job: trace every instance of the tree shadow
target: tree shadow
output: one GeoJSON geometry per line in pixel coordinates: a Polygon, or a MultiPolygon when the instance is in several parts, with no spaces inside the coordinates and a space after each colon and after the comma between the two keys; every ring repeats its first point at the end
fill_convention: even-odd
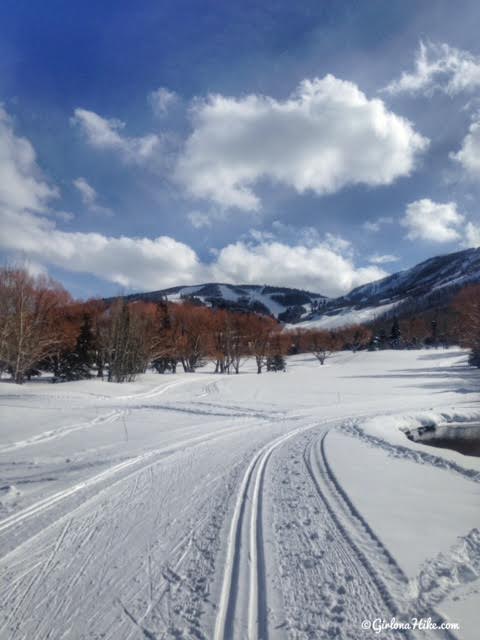
{"type": "Polygon", "coordinates": [[[388,379],[401,381],[404,380],[416,380],[416,383],[408,386],[412,388],[420,388],[435,390],[439,393],[455,392],[465,394],[475,393],[480,395],[480,371],[467,365],[451,365],[453,366],[438,367],[430,368],[430,367],[395,370],[391,370],[382,374],[371,374],[347,376],[343,376],[343,378],[352,379],[388,379]]]}

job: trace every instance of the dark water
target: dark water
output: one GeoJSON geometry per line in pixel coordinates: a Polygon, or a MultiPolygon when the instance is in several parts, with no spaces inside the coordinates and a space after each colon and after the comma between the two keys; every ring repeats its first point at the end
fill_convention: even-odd
{"type": "Polygon", "coordinates": [[[406,433],[407,437],[411,440],[425,445],[453,450],[465,455],[480,457],[480,424],[466,425],[456,424],[431,427],[423,427],[406,433]]]}

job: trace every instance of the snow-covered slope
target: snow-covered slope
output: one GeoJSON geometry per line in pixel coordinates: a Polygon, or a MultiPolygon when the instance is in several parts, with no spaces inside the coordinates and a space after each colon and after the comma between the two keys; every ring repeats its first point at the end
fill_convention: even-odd
{"type": "Polygon", "coordinates": [[[419,311],[433,307],[444,307],[459,289],[467,284],[480,282],[480,247],[431,258],[411,268],[394,274],[374,282],[363,285],[352,290],[348,295],[335,299],[331,299],[317,312],[312,313],[309,317],[302,319],[302,326],[328,328],[372,321],[388,312],[419,311]]]}
{"type": "Polygon", "coordinates": [[[346,295],[338,298],[328,298],[320,294],[292,288],[263,285],[236,285],[220,283],[209,283],[192,286],[179,286],[151,292],[133,294],[125,297],[131,300],[143,299],[153,301],[163,299],[176,302],[194,298],[198,302],[212,307],[269,314],[288,324],[299,324],[306,327],[334,328],[353,324],[370,322],[388,312],[410,310],[419,311],[433,307],[445,306],[456,291],[467,284],[480,281],[480,247],[431,258],[411,268],[356,288],[346,295]]]}
{"type": "Polygon", "coordinates": [[[234,310],[252,311],[267,314],[288,321],[296,321],[305,315],[324,305],[328,299],[324,296],[307,291],[285,287],[279,287],[263,285],[237,285],[217,283],[209,283],[193,286],[180,286],[152,292],[135,294],[126,297],[130,299],[156,300],[165,299],[175,303],[193,298],[197,301],[209,306],[234,310]]]}

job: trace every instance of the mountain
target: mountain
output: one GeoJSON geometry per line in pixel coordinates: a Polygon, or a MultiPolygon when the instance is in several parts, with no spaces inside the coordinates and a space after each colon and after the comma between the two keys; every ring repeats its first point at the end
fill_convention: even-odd
{"type": "Polygon", "coordinates": [[[217,283],[209,283],[193,286],[179,286],[151,292],[133,294],[124,297],[129,300],[155,301],[166,300],[173,302],[179,302],[183,300],[189,300],[197,304],[207,305],[216,308],[223,308],[235,311],[248,311],[271,315],[285,322],[298,322],[301,318],[314,313],[327,302],[328,298],[319,294],[294,288],[256,285],[237,285],[217,283]]]}
{"type": "Polygon", "coordinates": [[[301,326],[329,328],[367,322],[386,315],[404,315],[436,308],[446,307],[457,292],[467,284],[480,282],[480,248],[474,248],[431,258],[413,267],[356,288],[346,295],[335,299],[331,299],[319,310],[302,319],[301,326]]]}
{"type": "Polygon", "coordinates": [[[320,294],[293,288],[262,285],[237,285],[218,283],[209,283],[192,286],[179,286],[151,292],[127,295],[125,299],[152,301],[168,300],[174,302],[186,300],[199,304],[236,311],[248,311],[271,315],[283,322],[305,328],[311,327],[330,328],[369,322],[382,317],[392,315],[406,315],[431,309],[445,308],[458,290],[467,284],[480,282],[480,248],[474,248],[431,258],[413,267],[356,288],[346,295],[336,298],[328,298],[320,294]]]}

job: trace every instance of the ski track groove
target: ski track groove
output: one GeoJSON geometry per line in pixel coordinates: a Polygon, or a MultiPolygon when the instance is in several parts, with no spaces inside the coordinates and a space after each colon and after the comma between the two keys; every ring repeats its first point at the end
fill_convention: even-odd
{"type": "MultiPolygon", "coordinates": [[[[335,474],[328,460],[325,445],[329,430],[316,442],[310,443],[305,461],[310,474],[319,494],[337,525],[342,532],[344,538],[349,544],[366,569],[376,586],[384,602],[394,616],[401,614],[408,619],[404,606],[399,606],[395,598],[364,552],[353,539],[346,526],[342,523],[340,514],[344,514],[352,527],[365,533],[370,540],[369,553],[375,556],[375,562],[391,568],[390,577],[402,585],[403,591],[407,589],[409,580],[389,551],[375,533],[366,520],[356,508],[335,474]],[[329,488],[329,496],[336,505],[337,509],[330,504],[325,491],[321,489],[318,474],[314,479],[315,472],[314,467],[329,488]],[[314,459],[317,465],[311,464],[314,459]]],[[[417,609],[412,615],[422,618],[434,617],[434,621],[439,624],[447,621],[432,608],[428,611],[419,612],[417,609]]],[[[438,630],[435,636],[456,640],[455,634],[450,630],[438,630]]],[[[407,637],[412,637],[411,633],[406,633],[407,637]]],[[[409,605],[408,600],[404,604],[409,605]]]]}
{"type": "Polygon", "coordinates": [[[238,582],[240,569],[242,562],[249,562],[249,582],[247,612],[247,636],[249,640],[265,639],[267,631],[267,612],[265,608],[266,594],[260,594],[259,583],[264,580],[263,574],[264,570],[262,559],[263,553],[259,548],[262,542],[261,521],[261,491],[266,465],[273,451],[292,438],[304,432],[327,424],[341,422],[342,418],[336,417],[297,428],[276,438],[259,449],[251,459],[243,476],[231,520],[231,525],[228,534],[226,556],[220,598],[213,636],[214,640],[228,640],[236,636],[235,623],[239,587],[238,582]],[[248,539],[242,543],[242,529],[246,517],[248,517],[248,539]],[[248,502],[251,504],[249,516],[246,515],[248,502]],[[242,546],[248,547],[248,552],[242,552],[242,546]],[[260,610],[260,599],[264,610],[260,610]],[[249,492],[254,493],[249,500],[249,492]]]}
{"type": "MultiPolygon", "coordinates": [[[[359,563],[363,566],[376,588],[381,599],[389,611],[393,616],[397,615],[399,611],[383,580],[379,577],[364,553],[360,550],[343,524],[340,520],[331,503],[328,499],[319,479],[322,475],[321,470],[318,466],[318,461],[313,452],[313,444],[311,444],[304,450],[304,459],[305,465],[319,496],[342,539],[348,544],[359,563]]],[[[323,441],[327,434],[323,434],[322,441],[323,441]]]]}
{"type": "MultiPolygon", "coordinates": [[[[27,439],[14,442],[0,447],[0,455],[12,451],[22,448],[43,443],[52,440],[60,438],[78,430],[87,429],[117,421],[126,414],[127,409],[118,409],[98,416],[91,420],[46,431],[27,439]]],[[[160,385],[146,392],[115,397],[103,396],[105,399],[117,401],[150,399],[161,395],[173,388],[192,382],[198,382],[198,380],[187,379],[160,385]]],[[[51,396],[51,398],[56,397],[61,400],[65,400],[65,396],[51,396]]]]}
{"type": "MultiPolygon", "coordinates": [[[[52,563],[57,553],[60,548],[70,526],[73,520],[69,519],[63,528],[54,545],[54,547],[51,553],[41,567],[39,572],[35,574],[27,587],[21,596],[15,607],[11,611],[10,615],[0,628],[0,632],[11,623],[14,618],[21,607],[30,596],[30,601],[35,594],[37,587],[41,580],[45,578],[52,563]]],[[[15,621],[15,630],[17,630],[23,619],[23,615],[20,615],[15,621]]],[[[13,639],[15,631],[9,636],[13,639]]]]}
{"type": "MultiPolygon", "coordinates": [[[[83,490],[91,487],[131,467],[147,461],[158,455],[158,459],[131,472],[132,473],[140,473],[151,465],[157,464],[167,455],[171,455],[187,448],[192,448],[226,438],[236,431],[248,428],[243,425],[237,428],[232,428],[227,431],[219,432],[218,430],[179,442],[174,443],[158,449],[152,450],[121,462],[108,468],[103,471],[64,490],[58,492],[33,504],[19,512],[0,520],[0,533],[7,530],[32,517],[40,514],[54,506],[61,501],[83,490]]],[[[131,474],[120,479],[121,482],[131,474]]],[[[258,428],[254,423],[251,428],[258,428]]],[[[111,484],[104,488],[109,490],[111,484]]]]}

